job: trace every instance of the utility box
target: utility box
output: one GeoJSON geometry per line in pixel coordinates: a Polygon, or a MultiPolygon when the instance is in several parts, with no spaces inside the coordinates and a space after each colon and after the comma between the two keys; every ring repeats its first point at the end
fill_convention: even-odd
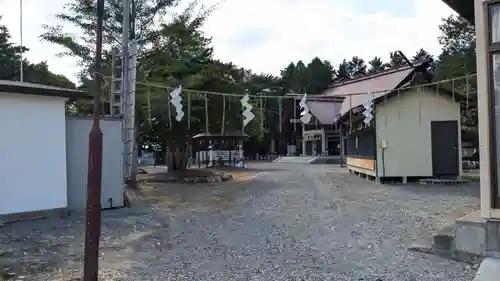
{"type": "MultiPolygon", "coordinates": [[[[67,177],[68,199],[68,209],[74,211],[81,211],[86,209],[89,141],[89,133],[92,127],[92,118],[85,116],[68,116],[66,119],[67,177]]],[[[101,118],[100,125],[103,135],[102,183],[101,186],[101,209],[108,209],[124,206],[124,191],[125,183],[123,169],[123,155],[124,145],[122,137],[122,119],[118,117],[110,117],[106,116],[101,118]]]]}

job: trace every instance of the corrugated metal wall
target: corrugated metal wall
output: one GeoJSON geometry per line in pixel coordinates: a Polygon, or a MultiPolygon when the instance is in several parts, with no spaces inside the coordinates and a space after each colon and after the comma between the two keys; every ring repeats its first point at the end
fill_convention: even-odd
{"type": "Polygon", "coordinates": [[[351,157],[371,159],[375,159],[376,150],[375,135],[375,129],[372,127],[368,127],[360,130],[352,132],[347,138],[346,154],[351,157]]]}

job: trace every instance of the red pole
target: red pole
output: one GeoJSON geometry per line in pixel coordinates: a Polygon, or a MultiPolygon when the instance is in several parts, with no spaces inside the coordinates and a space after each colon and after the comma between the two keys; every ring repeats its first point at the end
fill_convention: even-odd
{"type": "Polygon", "coordinates": [[[95,70],[94,76],[95,82],[93,111],[93,123],[92,128],[89,134],[89,144],[88,173],[87,194],[86,228],[85,243],[84,270],[83,281],[98,281],[98,269],[99,247],[101,220],[101,191],[103,135],[100,126],[101,81],[102,77],[101,71],[103,26],[104,4],[104,0],[97,0],[97,12],[96,45],[95,70]]]}

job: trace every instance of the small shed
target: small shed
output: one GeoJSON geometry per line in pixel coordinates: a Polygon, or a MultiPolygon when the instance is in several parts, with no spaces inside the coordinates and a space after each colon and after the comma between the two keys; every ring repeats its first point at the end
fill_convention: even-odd
{"type": "Polygon", "coordinates": [[[76,99],[85,98],[86,94],[80,91],[27,83],[0,80],[0,129],[2,137],[0,139],[0,177],[2,181],[0,192],[0,220],[11,220],[34,216],[39,216],[51,211],[65,210],[67,206],[67,181],[65,105],[68,99],[76,99]]]}
{"type": "Polygon", "coordinates": [[[460,103],[452,93],[435,85],[425,86],[430,80],[431,76],[427,73],[428,63],[422,62],[333,85],[322,95],[327,96],[343,95],[351,93],[358,95],[349,95],[344,99],[339,120],[344,129],[344,153],[347,158],[347,167],[351,171],[369,176],[379,180],[396,178],[405,182],[410,178],[458,178],[461,174],[461,126],[460,103]],[[367,103],[371,105],[374,118],[365,125],[363,112],[367,103]]]}

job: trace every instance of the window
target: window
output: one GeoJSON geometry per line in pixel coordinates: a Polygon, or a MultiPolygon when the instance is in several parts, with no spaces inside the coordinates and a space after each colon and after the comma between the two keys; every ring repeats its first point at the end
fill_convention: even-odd
{"type": "Polygon", "coordinates": [[[489,5],[489,14],[490,34],[490,41],[492,44],[496,43],[500,43],[500,3],[497,3],[489,5]]]}
{"type": "Polygon", "coordinates": [[[490,168],[492,192],[492,208],[500,208],[499,200],[500,188],[500,103],[500,1],[495,1],[497,2],[487,5],[488,12],[489,42],[488,50],[489,48],[489,92],[491,104],[490,110],[491,114],[490,121],[491,141],[491,148],[490,155],[491,159],[490,168]]]}
{"type": "MultiPolygon", "coordinates": [[[[492,133],[495,137],[493,145],[495,151],[491,153],[493,153],[494,158],[492,168],[492,181],[496,181],[494,185],[492,183],[493,189],[493,198],[497,198],[500,193],[500,175],[499,171],[500,167],[500,111],[500,52],[498,53],[490,53],[491,81],[490,88],[492,103],[493,115],[491,119],[494,123],[492,125],[491,123],[492,133]]],[[[499,206],[495,206],[496,204],[493,205],[498,208],[499,206]]]]}

